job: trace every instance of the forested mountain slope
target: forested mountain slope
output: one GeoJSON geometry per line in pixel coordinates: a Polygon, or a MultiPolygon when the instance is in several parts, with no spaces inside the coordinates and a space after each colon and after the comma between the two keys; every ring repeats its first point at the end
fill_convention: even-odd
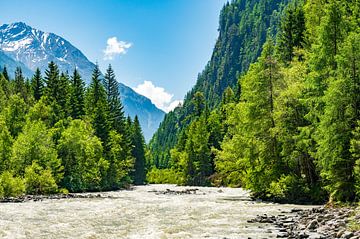
{"type": "MultiPolygon", "coordinates": [[[[169,182],[190,185],[218,185],[243,187],[251,190],[254,196],[277,201],[316,202],[359,201],[360,195],[360,31],[360,2],[356,0],[309,0],[289,3],[285,8],[278,26],[279,30],[276,35],[271,34],[271,26],[260,55],[244,74],[239,75],[239,86],[225,89],[220,103],[214,108],[207,98],[208,93],[200,91],[194,92],[189,104],[166,116],[177,119],[178,127],[178,136],[170,139],[176,144],[170,151],[170,160],[165,170],[153,167],[148,176],[148,180],[156,182],[169,182]]],[[[224,56],[229,58],[234,54],[231,50],[224,56]]],[[[156,155],[152,164],[157,165],[156,155]]],[[[237,1],[228,6],[235,6],[237,1]]]]}
{"type": "Polygon", "coordinates": [[[190,92],[186,95],[183,106],[177,108],[172,112],[168,113],[150,142],[150,149],[153,156],[154,163],[158,168],[167,167],[170,157],[170,149],[174,147],[181,132],[191,121],[194,110],[193,99],[197,92],[201,92],[208,108],[212,109],[220,104],[223,93],[228,86],[234,88],[240,93],[241,87],[237,84],[239,76],[248,69],[249,65],[256,60],[261,51],[267,35],[276,33],[282,10],[287,4],[289,0],[276,0],[272,1],[264,0],[249,1],[243,0],[237,0],[226,4],[221,11],[219,22],[219,35],[214,48],[212,56],[202,73],[199,74],[196,84],[190,92]]]}

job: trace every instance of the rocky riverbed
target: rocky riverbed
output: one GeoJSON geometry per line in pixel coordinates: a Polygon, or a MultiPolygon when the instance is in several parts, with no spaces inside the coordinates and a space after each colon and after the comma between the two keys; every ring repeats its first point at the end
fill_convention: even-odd
{"type": "Polygon", "coordinates": [[[270,216],[266,214],[259,215],[255,218],[248,221],[250,223],[260,223],[274,225],[276,229],[278,238],[303,239],[301,238],[322,239],[344,238],[349,239],[360,239],[360,231],[353,230],[349,225],[350,221],[355,224],[360,224],[360,216],[354,207],[332,208],[321,207],[319,208],[314,208],[310,210],[292,209],[290,213],[295,213],[294,215],[282,214],[276,216],[272,215],[270,216]]]}

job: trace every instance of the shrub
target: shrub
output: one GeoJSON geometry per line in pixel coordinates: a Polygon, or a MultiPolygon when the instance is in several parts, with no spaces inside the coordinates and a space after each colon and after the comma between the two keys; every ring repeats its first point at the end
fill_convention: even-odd
{"type": "Polygon", "coordinates": [[[47,194],[56,193],[58,188],[55,180],[51,172],[52,171],[48,169],[44,169],[35,162],[33,162],[31,166],[26,167],[25,172],[25,178],[26,192],[29,194],[47,194]]]}
{"type": "Polygon", "coordinates": [[[14,197],[22,195],[25,193],[25,188],[23,179],[15,177],[14,178],[11,172],[5,171],[0,176],[0,196],[5,197],[14,197]]]}

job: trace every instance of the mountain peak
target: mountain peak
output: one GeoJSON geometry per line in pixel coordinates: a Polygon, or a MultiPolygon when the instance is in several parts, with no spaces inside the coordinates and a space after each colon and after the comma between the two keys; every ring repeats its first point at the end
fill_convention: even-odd
{"type": "MultiPolygon", "coordinates": [[[[69,42],[63,38],[53,33],[49,33],[33,28],[22,22],[16,22],[0,26],[0,65],[11,66],[11,70],[20,65],[22,69],[29,68],[30,70],[24,72],[27,77],[31,77],[32,73],[37,68],[44,72],[47,68],[50,61],[55,62],[58,66],[60,71],[72,73],[75,68],[76,68],[86,83],[90,82],[93,69],[96,65],[89,61],[83,53],[69,42]],[[30,72],[30,74],[25,73],[30,72]]],[[[152,135],[157,128],[165,113],[154,106],[150,100],[145,97],[141,96],[125,85],[119,84],[122,99],[124,103],[125,113],[133,117],[138,114],[146,139],[149,140],[152,135]]]]}
{"type": "Polygon", "coordinates": [[[34,71],[36,68],[45,69],[50,61],[54,61],[58,65],[60,70],[66,72],[64,71],[72,72],[74,67],[78,67],[80,73],[88,83],[92,75],[88,73],[94,68],[94,64],[87,59],[83,53],[63,38],[55,34],[46,32],[33,28],[22,22],[15,22],[15,23],[0,25],[0,49],[17,61],[23,62],[29,68],[34,71]]]}

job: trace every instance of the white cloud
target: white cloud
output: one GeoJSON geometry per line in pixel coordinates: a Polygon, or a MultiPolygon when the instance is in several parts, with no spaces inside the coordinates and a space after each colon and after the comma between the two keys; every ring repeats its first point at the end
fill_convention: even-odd
{"type": "Polygon", "coordinates": [[[166,92],[164,88],[155,86],[151,81],[145,81],[141,84],[140,84],[136,87],[134,89],[137,93],[143,95],[151,100],[153,104],[155,104],[158,108],[163,110],[166,112],[168,112],[172,110],[177,106],[183,102],[180,100],[172,100],[173,96],[174,95],[167,92],[166,92]]]}
{"type": "Polygon", "coordinates": [[[116,55],[125,54],[126,54],[128,48],[129,49],[132,45],[132,43],[130,43],[122,41],[118,41],[117,38],[118,37],[109,37],[107,41],[107,45],[105,50],[103,50],[104,54],[104,60],[113,60],[116,55]]]}

